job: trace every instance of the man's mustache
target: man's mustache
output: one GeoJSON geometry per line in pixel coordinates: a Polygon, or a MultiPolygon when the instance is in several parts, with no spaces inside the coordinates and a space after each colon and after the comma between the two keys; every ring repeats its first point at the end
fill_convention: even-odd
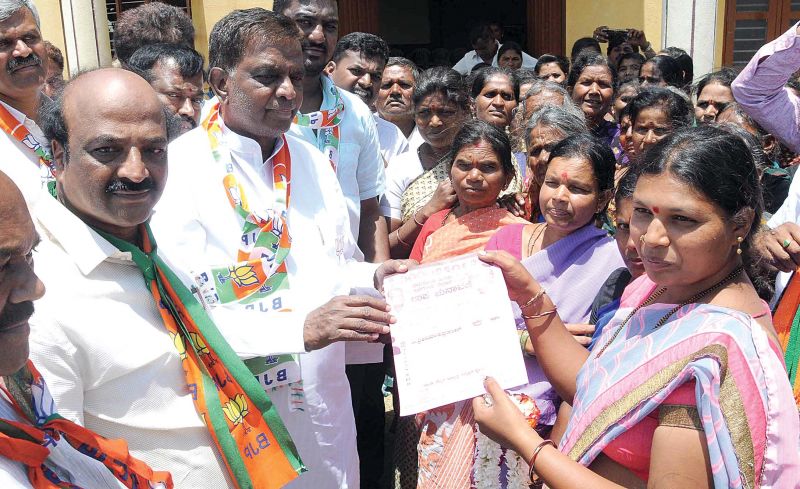
{"type": "Polygon", "coordinates": [[[34,309],[33,302],[29,301],[18,303],[7,303],[5,308],[0,313],[0,332],[7,327],[13,325],[26,321],[33,315],[34,309]]]}
{"type": "Polygon", "coordinates": [[[142,181],[137,183],[137,182],[118,180],[114,181],[107,186],[105,192],[108,193],[112,193],[122,191],[142,191],[154,188],[154,184],[151,178],[147,178],[142,181]]]}
{"type": "Polygon", "coordinates": [[[31,53],[30,55],[24,58],[13,57],[7,62],[6,69],[9,74],[21,68],[29,66],[41,66],[41,59],[35,53],[31,53]]]}

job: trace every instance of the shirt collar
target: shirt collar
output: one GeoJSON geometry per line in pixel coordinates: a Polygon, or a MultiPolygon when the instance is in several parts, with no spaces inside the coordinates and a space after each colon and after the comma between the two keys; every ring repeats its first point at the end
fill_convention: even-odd
{"type": "Polygon", "coordinates": [[[121,251],[106,240],[55,199],[49,196],[43,196],[35,208],[35,216],[43,231],[62,248],[73,261],[84,275],[88,275],[105,260],[110,259],[132,263],[130,253],[121,251]]]}
{"type": "Polygon", "coordinates": [[[0,99],[0,103],[20,122],[25,123],[28,119],[26,115],[0,99]]]}
{"type": "Polygon", "coordinates": [[[225,145],[230,151],[235,153],[248,161],[260,161],[264,163],[271,161],[274,156],[278,153],[284,144],[282,136],[277,139],[271,155],[265,161],[261,161],[261,157],[262,152],[259,143],[253,139],[239,134],[227,128],[221,115],[218,118],[222,132],[225,145]]]}
{"type": "MultiPolygon", "coordinates": [[[[321,105],[320,110],[331,110],[335,108],[335,99],[332,94],[332,90],[339,90],[339,88],[334,86],[333,81],[329,77],[325,75],[320,76],[321,81],[323,97],[321,105]]],[[[341,93],[340,96],[341,99],[341,93]]]]}

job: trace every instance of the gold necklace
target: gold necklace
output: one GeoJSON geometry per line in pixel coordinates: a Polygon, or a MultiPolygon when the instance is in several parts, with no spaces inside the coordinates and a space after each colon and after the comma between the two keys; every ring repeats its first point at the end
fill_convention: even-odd
{"type": "MultiPolygon", "coordinates": [[[[664,316],[660,319],[653,330],[658,329],[665,324],[670,317],[681,308],[688,304],[693,303],[708,294],[718,290],[729,283],[743,271],[743,267],[740,265],[724,278],[715,284],[693,296],[687,300],[673,308],[664,316]]],[[[650,295],[647,300],[635,308],[631,312],[617,329],[609,340],[600,350],[596,356],[598,359],[616,338],[624,328],[632,317],[642,308],[649,305],[666,291],[666,287],[662,287],[650,295]]]]}

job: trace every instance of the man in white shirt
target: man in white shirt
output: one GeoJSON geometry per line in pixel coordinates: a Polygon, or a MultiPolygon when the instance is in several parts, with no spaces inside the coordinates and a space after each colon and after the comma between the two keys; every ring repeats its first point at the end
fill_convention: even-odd
{"type": "MultiPolygon", "coordinates": [[[[346,349],[346,371],[350,386],[356,423],[361,485],[363,489],[378,488],[383,474],[385,408],[382,390],[386,370],[383,361],[383,344],[347,344],[346,349]]],[[[372,34],[355,32],[344,36],[337,42],[332,59],[328,63],[325,70],[337,87],[358,96],[367,106],[372,107],[376,98],[383,70],[388,58],[389,48],[384,40],[372,34]]],[[[374,114],[384,165],[395,156],[408,150],[408,142],[398,127],[374,114]]]]}
{"type": "Polygon", "coordinates": [[[40,241],[22,195],[14,183],[0,171],[0,388],[0,437],[5,442],[0,445],[0,486],[4,489],[27,489],[41,486],[34,482],[46,479],[54,484],[68,483],[72,489],[121,489],[127,486],[120,481],[135,482],[141,487],[163,488],[170,478],[167,472],[152,473],[146,465],[129,458],[128,450],[111,453],[106,450],[106,440],[95,438],[98,442],[79,450],[72,446],[65,435],[76,435],[87,430],[67,421],[50,422],[58,411],[50,395],[45,382],[28,358],[29,350],[30,318],[34,311],[33,301],[41,298],[46,288],[33,271],[33,252],[40,241]],[[41,443],[31,443],[31,436],[41,436],[41,443]],[[26,427],[24,432],[16,429],[11,423],[26,427]]]}
{"type": "MultiPolygon", "coordinates": [[[[496,67],[498,66],[498,53],[499,49],[502,45],[496,40],[489,26],[485,24],[481,24],[472,28],[469,35],[473,50],[466,53],[463,58],[454,65],[453,69],[464,75],[468,75],[474,66],[480,63],[486,63],[496,67]]],[[[523,51],[522,56],[522,68],[531,68],[535,67],[537,60],[523,51]]]]}
{"type": "Polygon", "coordinates": [[[329,158],[347,202],[350,218],[350,229],[366,262],[379,263],[389,258],[388,232],[377,201],[385,188],[384,166],[372,112],[358,97],[346,91],[338,89],[323,71],[332,56],[338,37],[338,8],[336,0],[275,0],[273,10],[292,18],[303,33],[302,39],[305,74],[303,82],[303,99],[300,111],[291,127],[291,133],[319,148],[329,158]]]}
{"type": "Polygon", "coordinates": [[[407,139],[409,143],[409,150],[415,151],[423,141],[416,127],[414,112],[413,91],[420,73],[419,69],[411,60],[401,57],[390,57],[384,69],[375,105],[378,116],[396,125],[407,139]]]}
{"type": "MultiPolygon", "coordinates": [[[[170,181],[153,217],[153,232],[159,237],[160,251],[196,279],[199,291],[231,347],[242,357],[266,389],[309,471],[286,487],[320,488],[359,488],[355,425],[344,368],[344,340],[374,341],[388,330],[384,301],[361,296],[346,296],[354,285],[370,285],[375,265],[355,262],[356,246],[349,231],[347,205],[329,161],[315,146],[286,133],[303,98],[303,53],[295,24],[285,16],[257,8],[232,12],[215,24],[209,39],[209,82],[218,100],[200,126],[174,141],[169,148],[170,181]],[[286,265],[282,283],[269,282],[236,299],[223,294],[239,269],[286,265]],[[269,229],[280,237],[281,247],[291,245],[289,254],[273,253],[269,246],[249,246],[261,238],[244,229],[242,210],[246,204],[248,221],[271,220],[279,224],[269,229]]],[[[250,274],[236,274],[236,281],[258,278],[250,274]]]]}
{"type": "MultiPolygon", "coordinates": [[[[368,107],[373,108],[377,97],[383,71],[388,59],[389,48],[384,40],[375,35],[361,32],[354,32],[344,36],[338,41],[331,60],[326,66],[325,71],[337,87],[358,96],[368,107]]],[[[375,120],[381,152],[385,166],[391,158],[408,150],[408,143],[404,135],[397,126],[373,113],[375,120]]]]}
{"type": "Polygon", "coordinates": [[[50,292],[39,303],[32,319],[31,356],[47,380],[61,415],[109,438],[126,438],[133,454],[156,467],[169,469],[178,487],[233,487],[209,430],[194,405],[181,362],[181,356],[163,322],[154,299],[130,253],[122,251],[98,232],[135,243],[141,239],[140,225],[148,219],[166,180],[167,117],[164,107],[146,81],[130,72],[119,69],[91,71],[68,82],[61,100],[43,107],[42,129],[52,138],[56,167],[58,200],[44,194],[33,214],[42,239],[36,253],[37,271],[50,292]]]}
{"type": "Polygon", "coordinates": [[[7,174],[21,190],[30,208],[40,194],[39,190],[52,180],[48,164],[50,157],[49,146],[36,121],[42,95],[41,90],[45,82],[47,58],[46,47],[41,35],[39,15],[31,0],[4,0],[2,12],[7,17],[0,19],[0,37],[8,45],[0,53],[0,126],[2,132],[0,136],[0,170],[7,174]]]}

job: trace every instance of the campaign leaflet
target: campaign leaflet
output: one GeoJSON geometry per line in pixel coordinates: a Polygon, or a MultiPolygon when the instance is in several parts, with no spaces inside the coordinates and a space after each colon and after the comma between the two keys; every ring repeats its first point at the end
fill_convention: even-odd
{"type": "Polygon", "coordinates": [[[480,261],[475,253],[426,265],[387,278],[384,283],[385,296],[397,321],[392,327],[392,344],[400,403],[400,415],[410,415],[484,394],[483,379],[492,375],[505,390],[527,383],[527,376],[506,286],[500,270],[480,261]]]}

